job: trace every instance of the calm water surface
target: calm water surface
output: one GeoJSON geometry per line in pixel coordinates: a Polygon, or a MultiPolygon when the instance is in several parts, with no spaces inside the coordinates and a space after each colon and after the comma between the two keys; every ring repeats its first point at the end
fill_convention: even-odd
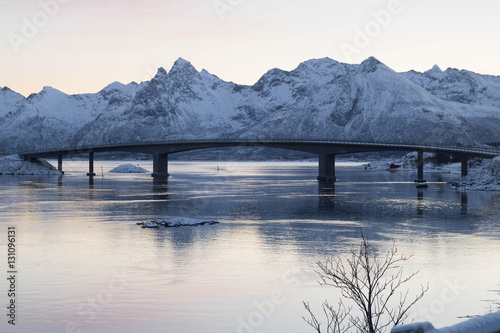
{"type": "MultiPolygon", "coordinates": [[[[457,179],[456,175],[428,174],[429,189],[419,192],[413,183],[414,174],[401,172],[372,172],[344,163],[337,171],[338,181],[334,186],[316,182],[317,163],[263,162],[258,163],[206,162],[171,162],[169,183],[153,182],[149,174],[132,175],[110,174],[109,170],[124,162],[96,162],[94,184],[90,185],[86,174],[87,162],[64,162],[65,176],[0,176],[0,225],[5,236],[0,238],[0,252],[6,254],[7,227],[16,226],[18,253],[17,317],[15,329],[6,324],[7,282],[2,283],[1,301],[3,310],[0,332],[313,332],[301,318],[306,314],[301,301],[308,301],[320,317],[320,303],[326,299],[335,304],[339,295],[333,288],[319,285],[314,263],[331,255],[343,255],[359,243],[359,226],[381,254],[395,241],[400,253],[414,255],[404,268],[407,273],[420,271],[406,286],[416,293],[422,284],[429,285],[429,292],[413,309],[411,317],[418,321],[430,321],[438,328],[464,320],[457,317],[485,313],[499,299],[500,269],[500,194],[483,192],[460,193],[450,190],[447,181],[457,179]],[[149,219],[171,218],[177,216],[218,219],[219,225],[162,229],[142,229],[134,223],[149,219]]],[[[132,162],[151,170],[152,162],[132,162]]]]}

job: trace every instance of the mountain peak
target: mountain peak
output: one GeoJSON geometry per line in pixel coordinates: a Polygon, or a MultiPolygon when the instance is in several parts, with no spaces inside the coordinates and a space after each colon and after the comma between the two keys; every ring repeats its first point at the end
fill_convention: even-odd
{"type": "Polygon", "coordinates": [[[375,72],[380,65],[383,65],[383,63],[379,61],[379,60],[372,56],[367,59],[363,61],[360,65],[363,72],[369,72],[367,73],[375,72]]]}
{"type": "Polygon", "coordinates": [[[321,68],[325,68],[337,65],[340,63],[328,57],[323,57],[325,58],[321,58],[311,59],[300,63],[297,69],[302,70],[302,69],[321,68]]]}
{"type": "Polygon", "coordinates": [[[196,70],[192,64],[188,61],[180,57],[175,61],[171,70],[172,73],[172,71],[181,70],[187,70],[191,71],[192,70],[196,71],[196,70]]]}
{"type": "Polygon", "coordinates": [[[53,95],[55,94],[66,95],[65,93],[61,91],[50,86],[44,86],[42,90],[38,93],[41,95],[45,94],[49,94],[53,95]]]}
{"type": "Polygon", "coordinates": [[[114,82],[106,86],[103,90],[117,90],[123,88],[125,85],[117,81],[114,82]]]}
{"type": "Polygon", "coordinates": [[[136,88],[138,85],[136,82],[132,82],[128,84],[124,84],[120,82],[116,81],[106,86],[103,90],[102,88],[101,92],[107,93],[115,91],[129,92],[136,88]]]}
{"type": "Polygon", "coordinates": [[[166,74],[167,76],[167,72],[163,67],[159,67],[155,76],[155,78],[164,77],[166,74]]]}
{"type": "Polygon", "coordinates": [[[432,69],[429,70],[425,72],[427,73],[442,73],[442,71],[440,67],[437,64],[433,66],[432,69]]]}
{"type": "Polygon", "coordinates": [[[60,91],[50,86],[44,86],[42,90],[40,91],[43,92],[60,92],[60,91]]]}

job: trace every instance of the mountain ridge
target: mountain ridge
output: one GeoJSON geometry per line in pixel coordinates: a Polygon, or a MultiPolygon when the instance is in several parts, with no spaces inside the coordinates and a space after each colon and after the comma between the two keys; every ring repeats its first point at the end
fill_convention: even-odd
{"type": "Polygon", "coordinates": [[[456,145],[477,145],[500,141],[500,77],[482,75],[467,71],[449,69],[442,71],[436,66],[423,73],[413,71],[398,73],[371,56],[359,65],[344,64],[329,58],[311,59],[300,64],[290,72],[275,68],[268,71],[253,85],[241,85],[223,80],[205,70],[199,71],[187,60],[179,57],[168,72],[161,67],[150,81],[125,83],[113,82],[97,93],[69,95],[49,87],[26,98],[5,87],[0,90],[0,146],[11,152],[57,147],[183,139],[254,138],[330,139],[403,143],[420,143],[456,145]]]}

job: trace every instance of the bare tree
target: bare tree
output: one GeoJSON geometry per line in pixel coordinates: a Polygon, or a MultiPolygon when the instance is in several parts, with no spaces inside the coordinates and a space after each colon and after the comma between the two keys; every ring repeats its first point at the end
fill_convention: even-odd
{"type": "MultiPolygon", "coordinates": [[[[349,317],[349,315],[351,308],[346,309],[342,301],[343,300],[339,300],[338,309],[334,309],[326,300],[322,305],[323,309],[326,319],[326,333],[339,333],[347,331],[355,325],[349,317]],[[349,319],[346,324],[346,319],[349,319]]],[[[303,317],[303,318],[310,326],[314,328],[317,333],[321,333],[321,323],[317,319],[311,309],[309,303],[303,302],[304,306],[309,313],[310,319],[303,317]]]]}
{"type": "MultiPolygon", "coordinates": [[[[327,333],[345,332],[354,326],[359,332],[376,333],[384,332],[387,327],[402,324],[409,314],[409,309],[419,300],[423,297],[428,288],[422,285],[420,293],[408,301],[408,292],[398,292],[401,286],[415,276],[418,272],[413,273],[405,277],[401,265],[412,257],[399,255],[394,243],[382,261],[373,253],[368,241],[361,232],[362,241],[359,250],[352,249],[350,256],[345,258],[331,257],[327,259],[325,263],[317,262],[319,268],[320,284],[332,286],[340,289],[343,297],[352,301],[361,312],[361,318],[351,315],[352,307],[346,310],[341,301],[337,310],[333,308],[326,302],[322,304],[327,320],[327,333]],[[389,302],[396,295],[400,295],[394,304],[389,302]],[[350,325],[342,325],[347,317],[350,325]]],[[[311,319],[304,318],[317,332],[321,333],[321,325],[310,309],[309,304],[304,302],[305,309],[309,312],[311,319]]]]}

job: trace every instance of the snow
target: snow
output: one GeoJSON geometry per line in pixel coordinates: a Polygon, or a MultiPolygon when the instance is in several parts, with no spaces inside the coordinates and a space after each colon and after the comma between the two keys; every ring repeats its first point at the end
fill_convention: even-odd
{"type": "Polygon", "coordinates": [[[427,322],[410,324],[397,326],[391,329],[391,333],[495,333],[500,332],[500,312],[494,312],[486,315],[470,319],[453,326],[438,329],[434,329],[433,325],[427,322]]]}
{"type": "Polygon", "coordinates": [[[142,225],[142,228],[159,228],[159,224],[155,221],[144,221],[146,222],[138,223],[138,225],[142,225]]]}
{"type": "Polygon", "coordinates": [[[149,228],[154,227],[155,224],[167,227],[194,226],[198,226],[207,224],[211,225],[219,223],[219,222],[213,220],[207,219],[199,219],[183,217],[175,217],[177,218],[159,220],[157,221],[149,221],[136,223],[149,228]]]}
{"type": "Polygon", "coordinates": [[[474,160],[469,163],[468,175],[457,182],[453,183],[452,186],[458,190],[481,191],[500,191],[500,156],[490,160],[474,160]]]}
{"type": "Polygon", "coordinates": [[[428,322],[417,322],[419,323],[414,323],[403,325],[396,326],[392,328],[390,332],[393,333],[416,333],[431,332],[435,331],[435,330],[432,324],[428,322]]]}
{"type": "Polygon", "coordinates": [[[114,173],[148,173],[149,171],[141,167],[130,164],[123,164],[109,171],[109,172],[114,173]]]}
{"type": "Polygon", "coordinates": [[[440,333],[495,333],[500,332],[500,312],[492,313],[465,321],[453,326],[444,328],[437,330],[440,333]]]}
{"type": "Polygon", "coordinates": [[[8,156],[0,157],[0,175],[60,175],[61,173],[54,167],[49,163],[42,159],[38,159],[34,162],[25,161],[16,155],[10,155],[8,156]]]}

